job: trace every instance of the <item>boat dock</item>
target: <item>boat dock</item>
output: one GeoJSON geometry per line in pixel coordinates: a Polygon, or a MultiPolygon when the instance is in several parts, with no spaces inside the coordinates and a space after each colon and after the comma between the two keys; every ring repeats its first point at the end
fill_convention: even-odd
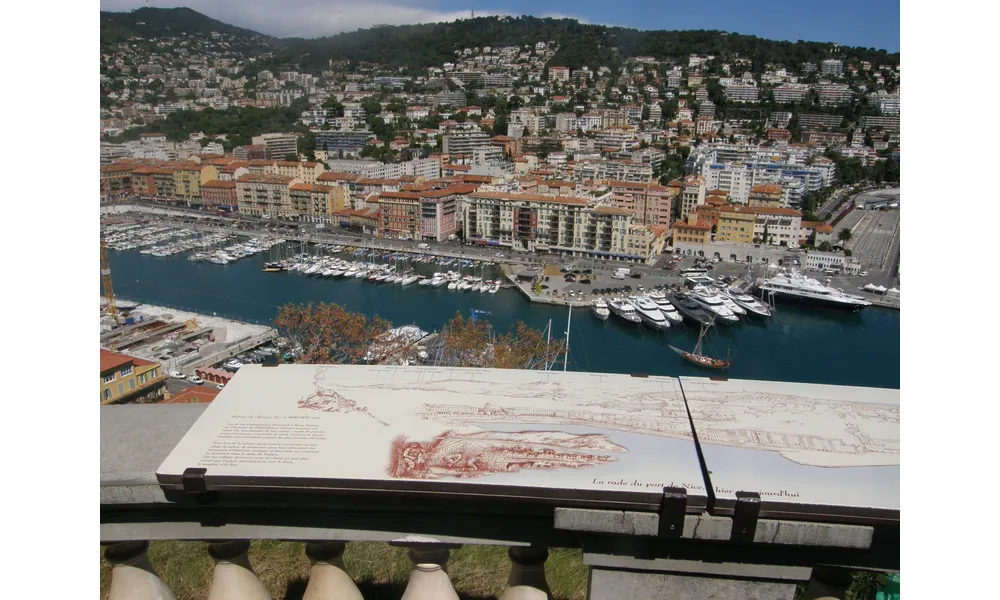
{"type": "MultiPolygon", "coordinates": [[[[192,313],[171,308],[137,303],[121,300],[116,303],[125,320],[123,325],[103,331],[101,335],[101,347],[160,363],[165,370],[176,370],[189,374],[198,368],[212,365],[266,344],[277,337],[277,331],[270,327],[241,322],[214,316],[192,313]]],[[[106,325],[110,318],[106,315],[105,302],[101,297],[102,320],[106,325]]]]}

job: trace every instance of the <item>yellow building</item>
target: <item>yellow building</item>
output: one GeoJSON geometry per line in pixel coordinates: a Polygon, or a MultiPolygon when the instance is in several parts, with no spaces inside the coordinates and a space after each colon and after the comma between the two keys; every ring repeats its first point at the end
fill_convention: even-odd
{"type": "Polygon", "coordinates": [[[293,212],[298,216],[299,220],[317,223],[332,223],[333,214],[348,207],[349,201],[345,186],[340,185],[332,186],[319,184],[299,183],[290,186],[289,196],[293,212]]]}
{"type": "Polygon", "coordinates": [[[165,386],[166,377],[160,365],[157,363],[102,349],[100,354],[101,388],[101,404],[148,403],[154,403],[162,399],[165,386]]]}
{"type": "Polygon", "coordinates": [[[699,221],[695,215],[689,215],[688,220],[675,222],[674,227],[674,247],[685,245],[707,246],[711,241],[711,231],[712,227],[711,223],[699,221]]]}
{"type": "Polygon", "coordinates": [[[259,216],[268,215],[272,217],[285,218],[292,218],[296,213],[291,203],[290,190],[291,186],[303,182],[295,178],[278,175],[262,175],[248,174],[239,178],[236,183],[236,192],[240,215],[259,216]]]}
{"type": "Polygon", "coordinates": [[[752,208],[739,205],[728,205],[720,208],[715,239],[719,241],[724,241],[749,244],[753,242],[756,215],[752,208]]]}
{"type": "Polygon", "coordinates": [[[782,189],[780,185],[768,184],[753,186],[749,194],[748,203],[749,207],[771,207],[776,208],[782,206],[782,189]]]}
{"type": "Polygon", "coordinates": [[[197,163],[193,161],[184,161],[177,166],[173,173],[174,179],[174,200],[187,206],[200,205],[201,201],[201,192],[200,188],[202,167],[197,163]]]}

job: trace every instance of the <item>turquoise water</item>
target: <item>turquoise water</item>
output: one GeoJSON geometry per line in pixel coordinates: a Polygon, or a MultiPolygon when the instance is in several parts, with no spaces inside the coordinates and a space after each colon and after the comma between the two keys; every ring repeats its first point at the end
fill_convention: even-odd
{"type": "MultiPolygon", "coordinates": [[[[458,311],[467,317],[471,308],[491,311],[490,321],[501,330],[521,320],[541,330],[552,320],[553,337],[565,336],[567,308],[529,303],[517,290],[501,290],[496,295],[450,291],[443,286],[438,288],[370,283],[366,281],[307,277],[298,273],[261,273],[266,253],[226,265],[187,261],[186,254],[162,258],[131,252],[108,252],[116,295],[126,299],[269,325],[283,303],[336,302],[350,310],[383,317],[398,325],[414,323],[427,331],[436,330],[458,311]]],[[[772,319],[756,320],[711,332],[706,348],[713,354],[724,355],[729,348],[733,365],[728,372],[730,378],[773,380],[895,388],[900,386],[900,312],[872,307],[854,315],[781,305],[772,319]]],[[[599,322],[588,309],[575,309],[571,323],[569,369],[585,371],[703,376],[713,373],[690,365],[667,347],[668,343],[686,350],[694,347],[698,330],[673,327],[663,335],[625,325],[612,318],[599,322]]],[[[448,269],[429,265],[416,265],[422,272],[448,269]]]]}

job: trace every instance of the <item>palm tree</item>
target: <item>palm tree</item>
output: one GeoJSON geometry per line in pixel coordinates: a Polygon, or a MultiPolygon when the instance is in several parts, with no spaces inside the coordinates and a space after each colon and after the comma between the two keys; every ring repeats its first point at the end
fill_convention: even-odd
{"type": "Polygon", "coordinates": [[[845,228],[840,231],[837,236],[838,240],[842,242],[845,247],[851,240],[853,236],[851,230],[845,228]]]}

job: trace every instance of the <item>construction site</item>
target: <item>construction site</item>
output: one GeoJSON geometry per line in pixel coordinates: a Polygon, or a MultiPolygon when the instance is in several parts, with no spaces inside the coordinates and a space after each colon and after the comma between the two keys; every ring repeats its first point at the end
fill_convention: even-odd
{"type": "Polygon", "coordinates": [[[244,355],[269,344],[278,336],[276,330],[270,327],[241,322],[214,316],[196,314],[165,307],[130,302],[116,299],[106,254],[106,247],[101,243],[101,270],[103,295],[100,301],[100,321],[101,325],[100,344],[102,348],[159,363],[166,372],[183,374],[185,378],[202,374],[211,367],[238,355],[244,355]]]}

